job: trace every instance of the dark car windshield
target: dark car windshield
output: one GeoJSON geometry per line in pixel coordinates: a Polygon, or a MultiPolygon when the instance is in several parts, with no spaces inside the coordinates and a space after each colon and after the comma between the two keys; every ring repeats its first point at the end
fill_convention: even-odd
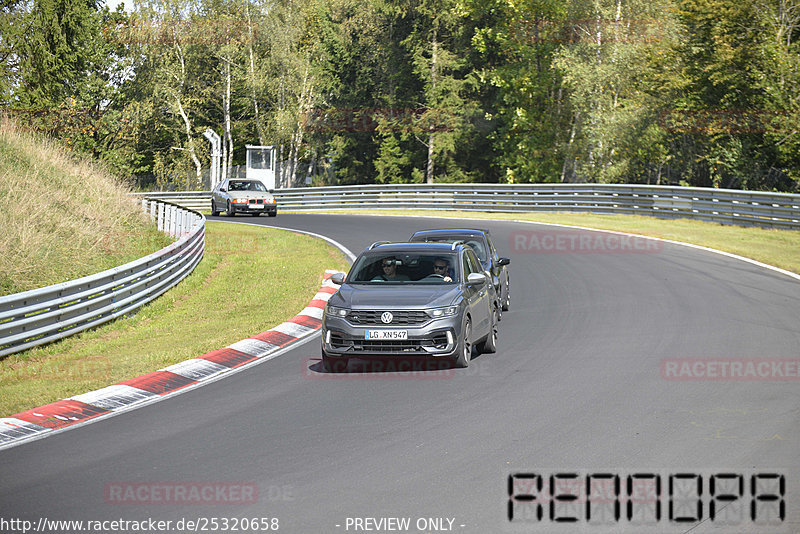
{"type": "Polygon", "coordinates": [[[267,190],[265,186],[261,182],[253,181],[231,181],[229,185],[229,191],[251,191],[266,192],[267,190]]]}
{"type": "Polygon", "coordinates": [[[408,253],[397,254],[385,253],[374,253],[362,256],[354,265],[347,279],[348,283],[367,283],[384,284],[388,283],[407,284],[455,284],[458,280],[458,270],[456,266],[456,254],[408,253]]]}
{"type": "Polygon", "coordinates": [[[421,241],[423,240],[429,242],[442,242],[451,243],[455,241],[462,241],[474,249],[479,259],[482,263],[486,263],[488,258],[487,251],[482,239],[478,237],[450,236],[440,236],[425,236],[423,239],[415,238],[414,241],[421,241]]]}

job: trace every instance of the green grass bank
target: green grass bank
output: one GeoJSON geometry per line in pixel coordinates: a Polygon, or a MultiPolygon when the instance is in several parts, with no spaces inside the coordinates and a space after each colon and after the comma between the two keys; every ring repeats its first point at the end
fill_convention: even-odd
{"type": "Polygon", "coordinates": [[[168,245],[172,240],[157,230],[135,201],[128,196],[130,188],[94,164],[73,160],[69,153],[53,143],[19,131],[7,120],[0,123],[0,296],[55,284],[99,272],[143,257],[168,245]]]}
{"type": "Polygon", "coordinates": [[[290,232],[243,225],[209,222],[207,228],[205,256],[194,272],[175,287],[134,315],[50,345],[11,355],[0,361],[0,417],[100,388],[195,357],[264,331],[284,321],[303,309],[319,288],[325,268],[346,270],[348,262],[341,252],[321,240],[290,232]]]}

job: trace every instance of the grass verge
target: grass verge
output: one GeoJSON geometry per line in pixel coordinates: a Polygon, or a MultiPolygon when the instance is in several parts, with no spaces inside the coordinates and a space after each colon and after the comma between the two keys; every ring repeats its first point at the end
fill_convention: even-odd
{"type": "Polygon", "coordinates": [[[0,244],[0,295],[15,293],[70,280],[105,270],[137,259],[167,246],[172,240],[157,230],[134,200],[128,196],[129,188],[107,172],[92,163],[73,160],[69,153],[52,142],[29,134],[18,132],[10,122],[0,117],[0,244]]]}
{"type": "MultiPolygon", "coordinates": [[[[688,219],[665,219],[634,215],[609,215],[582,213],[501,213],[413,210],[349,210],[327,212],[332,213],[395,215],[408,216],[436,216],[460,219],[484,219],[519,220],[579,226],[645,235],[694,244],[732,253],[800,274],[800,231],[763,229],[719,224],[688,219]]],[[[513,243],[499,243],[501,253],[511,252],[513,243]]],[[[475,226],[475,223],[468,223],[463,226],[475,226]]]]}
{"type": "Polygon", "coordinates": [[[300,311],[318,291],[325,268],[346,270],[348,263],[341,252],[320,240],[290,232],[251,226],[207,222],[206,254],[194,272],[177,286],[132,316],[50,345],[11,355],[0,361],[0,417],[100,388],[195,357],[272,328],[300,311]]]}

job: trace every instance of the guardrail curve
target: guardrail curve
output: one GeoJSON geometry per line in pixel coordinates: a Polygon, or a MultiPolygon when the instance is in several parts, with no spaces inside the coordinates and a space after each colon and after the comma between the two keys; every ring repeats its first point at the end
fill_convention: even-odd
{"type": "Polygon", "coordinates": [[[41,288],[0,297],[0,357],[57,340],[99,325],[131,312],[146,304],[176,285],[191,272],[203,257],[205,241],[205,217],[196,211],[168,202],[142,199],[142,208],[157,222],[158,228],[178,240],[159,251],[129,263],[89,276],[41,288]]]}
{"type": "MultiPolygon", "coordinates": [[[[399,184],[279,189],[274,192],[280,210],[306,211],[340,209],[403,209],[502,212],[578,212],[649,215],[664,218],[686,218],[717,223],[790,229],[800,229],[800,195],[794,194],[721,189],[619,184],[494,184],[476,183],[442,184],[399,184]]],[[[186,192],[137,194],[153,198],[165,199],[193,209],[210,209],[210,191],[192,191],[186,192]]]]}

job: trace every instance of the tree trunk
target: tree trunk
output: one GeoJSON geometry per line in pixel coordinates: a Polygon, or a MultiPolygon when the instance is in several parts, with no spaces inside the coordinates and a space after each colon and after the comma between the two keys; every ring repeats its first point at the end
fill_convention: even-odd
{"type": "Polygon", "coordinates": [[[196,154],[192,134],[192,124],[182,104],[181,97],[184,81],[186,78],[186,72],[185,61],[182,49],[179,44],[175,43],[175,48],[180,64],[180,72],[181,76],[178,82],[178,91],[171,91],[176,102],[179,113],[184,122],[185,130],[187,138],[188,150],[196,169],[196,177],[198,182],[202,182],[202,166],[196,154]]]}
{"type": "Polygon", "coordinates": [[[189,154],[195,164],[197,181],[202,182],[202,165],[196,154],[192,134],[192,128],[190,120],[183,107],[179,94],[174,95],[179,112],[184,122],[187,139],[189,154]]]}
{"type": "MultiPolygon", "coordinates": [[[[438,46],[437,39],[437,27],[435,22],[434,26],[431,45],[432,47],[431,70],[431,93],[435,96],[437,77],[438,46]]],[[[428,143],[428,152],[426,170],[426,181],[429,185],[434,183],[434,157],[435,159],[434,149],[435,143],[434,134],[431,130],[429,134],[428,143]]]]}
{"type": "MultiPolygon", "coordinates": [[[[567,173],[568,162],[571,156],[572,152],[572,147],[575,138],[577,125],[579,118],[579,112],[575,112],[573,119],[568,146],[562,167],[562,170],[560,180],[563,183],[567,181],[566,173],[567,173]]],[[[574,164],[575,160],[572,156],[573,164],[573,174],[574,172],[574,164]]]]}
{"type": "Polygon", "coordinates": [[[229,59],[225,59],[226,84],[226,88],[224,100],[224,109],[225,133],[227,144],[227,151],[225,165],[226,170],[225,177],[229,179],[232,170],[232,166],[234,147],[232,136],[231,117],[231,64],[229,59]]]}
{"type": "Polygon", "coordinates": [[[249,2],[245,2],[246,15],[248,27],[248,42],[249,64],[249,71],[251,91],[251,97],[254,113],[255,128],[259,139],[259,145],[264,146],[264,140],[263,129],[261,121],[256,89],[255,72],[255,64],[253,46],[255,38],[252,25],[252,20],[249,9],[249,2]]]}

